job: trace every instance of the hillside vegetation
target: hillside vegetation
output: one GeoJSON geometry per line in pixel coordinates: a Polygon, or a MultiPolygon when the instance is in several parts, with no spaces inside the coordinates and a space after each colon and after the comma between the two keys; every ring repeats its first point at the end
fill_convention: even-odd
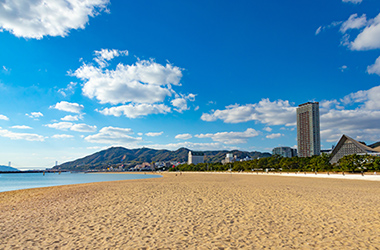
{"type": "MultiPolygon", "coordinates": [[[[189,149],[181,148],[175,151],[163,150],[158,150],[146,148],[134,149],[128,149],[121,147],[113,147],[73,161],[64,163],[53,168],[58,168],[68,170],[78,171],[89,170],[96,170],[105,168],[109,166],[116,166],[122,164],[129,166],[133,166],[145,162],[159,162],[164,161],[187,162],[189,149]]],[[[268,153],[254,152],[247,152],[235,150],[233,151],[203,151],[205,155],[205,162],[210,163],[215,163],[219,162],[225,158],[226,153],[232,153],[239,158],[252,157],[250,158],[267,157],[272,155],[268,153]]]]}

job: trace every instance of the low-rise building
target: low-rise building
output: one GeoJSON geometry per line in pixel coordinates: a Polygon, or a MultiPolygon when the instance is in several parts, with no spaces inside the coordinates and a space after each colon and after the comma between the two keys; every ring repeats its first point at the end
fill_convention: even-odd
{"type": "Polygon", "coordinates": [[[340,159],[347,155],[357,154],[362,155],[368,154],[369,155],[373,155],[380,156],[380,142],[375,143],[367,146],[365,143],[357,141],[345,135],[343,135],[336,146],[332,151],[330,161],[331,164],[337,163],[340,159]]]}
{"type": "Polygon", "coordinates": [[[188,156],[188,163],[189,165],[192,164],[196,165],[200,163],[204,163],[204,154],[203,152],[195,151],[189,151],[188,156]]]}
{"type": "Polygon", "coordinates": [[[295,149],[288,147],[277,147],[272,150],[272,155],[278,155],[283,157],[287,157],[291,158],[292,157],[297,156],[297,149],[295,149]]]}

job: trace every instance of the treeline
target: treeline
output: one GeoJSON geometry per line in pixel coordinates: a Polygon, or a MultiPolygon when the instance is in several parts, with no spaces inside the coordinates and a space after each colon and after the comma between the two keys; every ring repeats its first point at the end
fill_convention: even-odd
{"type": "Polygon", "coordinates": [[[298,157],[287,158],[275,155],[274,156],[246,161],[223,164],[219,163],[203,163],[195,165],[182,164],[170,169],[170,171],[226,171],[230,170],[235,171],[274,171],[297,172],[299,171],[304,172],[325,172],[329,171],[342,172],[344,171],[349,172],[357,172],[380,171],[380,157],[368,155],[348,155],[341,158],[337,164],[329,164],[330,156],[326,154],[319,155],[321,156],[305,157],[302,158],[298,157]]]}

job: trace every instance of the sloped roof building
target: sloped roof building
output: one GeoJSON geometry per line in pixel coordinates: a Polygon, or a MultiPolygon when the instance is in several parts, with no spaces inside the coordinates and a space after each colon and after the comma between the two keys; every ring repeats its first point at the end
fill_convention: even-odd
{"type": "Polygon", "coordinates": [[[345,135],[343,135],[336,146],[333,150],[331,154],[330,163],[332,164],[336,163],[342,158],[347,155],[358,154],[380,155],[380,142],[375,143],[368,146],[361,142],[355,140],[345,135]]]}

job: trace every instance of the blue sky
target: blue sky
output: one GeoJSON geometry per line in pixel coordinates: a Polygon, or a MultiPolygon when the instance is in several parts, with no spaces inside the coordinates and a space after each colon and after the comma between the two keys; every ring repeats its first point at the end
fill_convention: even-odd
{"type": "Polygon", "coordinates": [[[0,4],[0,163],[6,165],[10,162],[17,168],[45,168],[84,156],[112,146],[135,148],[144,147],[175,150],[182,147],[198,150],[233,149],[268,152],[277,146],[296,146],[295,108],[303,102],[320,101],[322,148],[331,148],[343,133],[361,141],[372,142],[380,140],[380,4],[378,0],[262,1],[179,1],[61,0],[48,1],[40,0],[4,0],[0,4]]]}

